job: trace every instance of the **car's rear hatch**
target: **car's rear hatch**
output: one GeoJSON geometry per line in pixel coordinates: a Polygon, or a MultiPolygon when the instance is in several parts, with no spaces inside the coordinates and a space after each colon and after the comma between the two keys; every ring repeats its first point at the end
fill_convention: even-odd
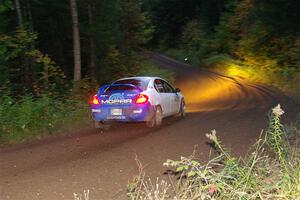
{"type": "Polygon", "coordinates": [[[133,120],[143,120],[146,116],[141,114],[148,108],[148,100],[143,104],[137,103],[137,99],[141,96],[142,90],[137,86],[130,84],[115,84],[108,86],[105,90],[99,91],[98,95],[99,101],[99,109],[101,109],[101,114],[99,113],[103,118],[110,120],[126,120],[124,121],[133,120]]]}
{"type": "Polygon", "coordinates": [[[148,88],[149,79],[144,79],[130,78],[128,79],[121,79],[110,85],[103,86],[99,89],[98,94],[94,97],[96,102],[91,105],[93,117],[98,121],[106,120],[131,121],[143,121],[149,113],[150,105],[148,96],[144,92],[148,88]]]}
{"type": "Polygon", "coordinates": [[[109,86],[101,93],[98,96],[100,100],[100,104],[103,106],[127,106],[134,105],[136,97],[143,91],[141,89],[134,85],[130,84],[114,84],[109,86]]]}

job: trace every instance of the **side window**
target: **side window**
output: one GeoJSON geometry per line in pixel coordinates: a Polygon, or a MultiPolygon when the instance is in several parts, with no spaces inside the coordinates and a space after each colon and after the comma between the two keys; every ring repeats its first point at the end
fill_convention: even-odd
{"type": "Polygon", "coordinates": [[[165,92],[164,88],[163,81],[159,79],[156,79],[154,82],[154,86],[156,90],[160,93],[164,93],[165,92]]]}
{"type": "Polygon", "coordinates": [[[173,87],[166,82],[164,80],[163,85],[164,83],[164,89],[166,93],[174,93],[175,91],[173,87]]]}

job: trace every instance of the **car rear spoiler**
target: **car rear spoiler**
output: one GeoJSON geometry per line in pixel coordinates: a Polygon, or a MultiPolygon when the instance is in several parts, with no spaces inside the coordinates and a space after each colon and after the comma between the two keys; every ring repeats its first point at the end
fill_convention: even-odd
{"type": "Polygon", "coordinates": [[[100,94],[104,93],[106,89],[107,89],[111,86],[127,86],[132,87],[140,91],[142,91],[138,86],[131,84],[113,84],[109,85],[104,85],[99,88],[98,93],[99,94],[100,94]]]}
{"type": "Polygon", "coordinates": [[[98,90],[98,94],[102,94],[110,85],[106,84],[108,85],[105,85],[101,86],[98,90]]]}

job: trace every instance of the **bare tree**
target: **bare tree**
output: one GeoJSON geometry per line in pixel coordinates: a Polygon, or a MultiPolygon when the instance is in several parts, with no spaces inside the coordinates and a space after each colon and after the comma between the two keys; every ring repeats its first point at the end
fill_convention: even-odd
{"type": "Polygon", "coordinates": [[[19,0],[14,0],[17,13],[18,21],[18,23],[19,27],[23,28],[23,20],[22,13],[19,0]]]}
{"type": "Polygon", "coordinates": [[[81,62],[80,43],[80,38],[78,26],[78,16],[76,0],[70,0],[71,13],[72,17],[73,37],[73,42],[74,60],[74,81],[77,81],[81,79],[81,62]]]}

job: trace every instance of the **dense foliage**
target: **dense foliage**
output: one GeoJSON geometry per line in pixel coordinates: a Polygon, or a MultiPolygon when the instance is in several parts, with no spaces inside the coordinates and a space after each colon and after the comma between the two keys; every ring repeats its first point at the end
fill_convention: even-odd
{"type": "Polygon", "coordinates": [[[149,10],[151,10],[154,26],[159,28],[155,30],[154,36],[154,40],[160,49],[182,60],[187,57],[192,64],[200,64],[203,66],[213,66],[226,73],[233,75],[245,76],[252,79],[273,84],[287,91],[295,91],[299,89],[288,82],[296,82],[300,83],[300,26],[299,22],[300,14],[300,2],[295,0],[284,1],[280,0],[271,1],[265,0],[231,0],[223,1],[215,0],[211,1],[195,0],[184,1],[168,0],[162,0],[160,1],[147,1],[149,10]]]}
{"type": "Polygon", "coordinates": [[[141,0],[113,1],[87,0],[89,1],[77,0],[62,1],[52,0],[41,1],[35,0],[0,0],[0,7],[0,97],[0,125],[0,143],[10,143],[49,134],[63,130],[77,129],[77,125],[85,125],[89,118],[87,106],[88,98],[99,84],[124,76],[149,73],[170,75],[164,71],[157,69],[144,61],[139,54],[140,49],[152,38],[153,27],[146,12],[142,11],[142,4],[141,0]],[[79,67],[79,82],[75,75],[76,68],[72,65],[79,67]],[[79,33],[74,34],[75,27],[79,29],[79,33]],[[72,59],[79,56],[80,60],[72,59]]]}
{"type": "MultiPolygon", "coordinates": [[[[41,76],[46,79],[45,75],[55,77],[57,73],[51,74],[48,64],[51,65],[64,74],[68,80],[73,78],[73,70],[72,21],[69,1],[59,1],[53,0],[40,1],[32,0],[20,1],[4,0],[0,2],[0,19],[1,23],[0,30],[0,48],[1,70],[5,73],[1,74],[0,85],[10,82],[9,88],[13,90],[26,90],[34,88],[36,83],[40,81],[41,76]],[[14,2],[19,2],[19,9],[16,3],[14,2]],[[21,16],[17,15],[19,10],[21,16]]],[[[81,69],[83,76],[95,80],[102,82],[111,80],[117,77],[136,73],[139,69],[139,59],[136,52],[151,38],[153,30],[147,15],[141,8],[141,3],[139,0],[117,1],[108,1],[91,0],[87,1],[77,1],[79,27],[81,47],[81,69]]]]}
{"type": "MultiPolygon", "coordinates": [[[[136,74],[140,69],[140,60],[137,53],[141,48],[148,47],[159,48],[164,51],[176,48],[182,50],[178,55],[184,58],[188,57],[191,63],[213,64],[222,61],[228,64],[233,60],[245,68],[253,67],[264,72],[266,79],[272,79],[267,73],[289,79],[299,72],[300,58],[300,25],[299,18],[300,2],[293,0],[286,1],[278,0],[273,1],[261,0],[228,0],[224,1],[216,0],[209,1],[199,0],[182,1],[178,0],[116,0],[112,1],[104,0],[76,0],[77,8],[81,48],[81,65],[82,77],[102,82],[121,76],[136,74]]],[[[0,82],[1,86],[9,84],[9,88],[18,92],[26,90],[34,91],[37,85],[45,87],[50,76],[56,79],[49,82],[62,82],[61,78],[72,79],[74,73],[73,68],[73,49],[72,20],[69,1],[45,0],[47,1],[27,0],[23,1],[1,0],[0,5],[0,44],[1,74],[0,82]],[[61,77],[56,77],[58,73],[61,77]]]]}

